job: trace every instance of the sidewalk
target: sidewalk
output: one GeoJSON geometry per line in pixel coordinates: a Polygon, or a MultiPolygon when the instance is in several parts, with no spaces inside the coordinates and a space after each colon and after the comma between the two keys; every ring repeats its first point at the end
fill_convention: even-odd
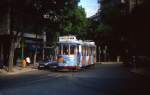
{"type": "Polygon", "coordinates": [[[102,64],[122,64],[124,62],[119,62],[115,61],[117,62],[111,61],[107,61],[109,62],[97,62],[95,63],[102,64]]]}
{"type": "Polygon", "coordinates": [[[8,72],[5,70],[4,69],[0,70],[0,74],[3,75],[12,75],[19,74],[23,73],[37,70],[36,68],[33,68],[33,66],[28,66],[24,68],[23,67],[15,66],[14,68],[13,66],[13,71],[12,72],[8,72]]]}
{"type": "Polygon", "coordinates": [[[146,77],[150,77],[150,68],[146,67],[142,68],[135,68],[131,69],[131,72],[141,75],[146,77]]]}

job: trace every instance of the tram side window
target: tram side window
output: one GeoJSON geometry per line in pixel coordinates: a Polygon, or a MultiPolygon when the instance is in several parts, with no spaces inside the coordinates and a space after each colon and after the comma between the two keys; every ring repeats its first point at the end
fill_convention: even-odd
{"type": "Polygon", "coordinates": [[[86,56],[84,54],[85,51],[83,50],[85,50],[83,46],[82,48],[82,56],[86,56]]]}
{"type": "Polygon", "coordinates": [[[86,56],[88,56],[89,55],[88,48],[87,46],[86,48],[86,56]]]}
{"type": "Polygon", "coordinates": [[[91,49],[91,56],[93,56],[93,47],[89,48],[91,49]]]}
{"type": "Polygon", "coordinates": [[[87,46],[86,48],[86,56],[88,56],[89,55],[88,48],[87,46]]]}
{"type": "Polygon", "coordinates": [[[70,54],[73,55],[74,55],[75,51],[75,45],[71,45],[70,48],[70,54]]]}
{"type": "Polygon", "coordinates": [[[63,54],[67,55],[69,50],[69,46],[67,45],[63,45],[63,54]]]}
{"type": "Polygon", "coordinates": [[[91,53],[93,56],[94,52],[94,47],[92,47],[91,49],[91,53]]]}
{"type": "Polygon", "coordinates": [[[86,47],[82,47],[82,56],[86,56],[86,47]]]}
{"type": "Polygon", "coordinates": [[[91,56],[91,47],[88,48],[89,56],[91,56]]]}
{"type": "Polygon", "coordinates": [[[94,48],[94,54],[96,54],[96,48],[94,48]]]}

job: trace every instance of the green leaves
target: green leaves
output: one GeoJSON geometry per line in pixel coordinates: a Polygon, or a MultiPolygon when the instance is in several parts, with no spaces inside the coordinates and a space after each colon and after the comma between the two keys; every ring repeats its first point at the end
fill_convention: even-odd
{"type": "Polygon", "coordinates": [[[65,17],[64,20],[64,32],[65,34],[68,33],[66,34],[80,35],[81,33],[81,32],[85,31],[85,29],[87,25],[87,19],[85,13],[85,11],[82,7],[76,6],[75,7],[71,9],[68,7],[65,8],[64,17],[65,17]]]}
{"type": "Polygon", "coordinates": [[[102,22],[101,24],[97,26],[96,31],[97,32],[111,32],[112,30],[111,26],[107,25],[104,25],[102,22]]]}

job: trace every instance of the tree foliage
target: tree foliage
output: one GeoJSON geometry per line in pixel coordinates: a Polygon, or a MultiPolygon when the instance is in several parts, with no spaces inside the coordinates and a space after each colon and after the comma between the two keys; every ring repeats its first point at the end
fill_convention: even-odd
{"type": "Polygon", "coordinates": [[[98,25],[96,29],[96,32],[111,32],[112,30],[111,26],[103,24],[104,23],[102,23],[98,25]]]}
{"type": "Polygon", "coordinates": [[[87,20],[85,12],[83,8],[81,7],[77,7],[79,6],[75,7],[72,9],[70,9],[66,7],[65,9],[64,16],[65,14],[64,19],[64,33],[66,34],[81,35],[82,35],[82,31],[83,33],[86,29],[87,24],[87,20]]]}

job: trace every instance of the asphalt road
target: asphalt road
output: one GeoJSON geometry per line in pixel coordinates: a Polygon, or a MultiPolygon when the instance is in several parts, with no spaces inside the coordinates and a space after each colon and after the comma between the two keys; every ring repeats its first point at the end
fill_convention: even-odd
{"type": "Polygon", "coordinates": [[[0,95],[150,95],[150,79],[144,77],[130,72],[131,71],[127,68],[123,68],[121,64],[99,64],[94,67],[96,68],[90,68],[82,71],[74,72],[52,72],[48,70],[46,71],[42,70],[38,71],[28,72],[23,74],[7,76],[0,77],[0,95]]]}

